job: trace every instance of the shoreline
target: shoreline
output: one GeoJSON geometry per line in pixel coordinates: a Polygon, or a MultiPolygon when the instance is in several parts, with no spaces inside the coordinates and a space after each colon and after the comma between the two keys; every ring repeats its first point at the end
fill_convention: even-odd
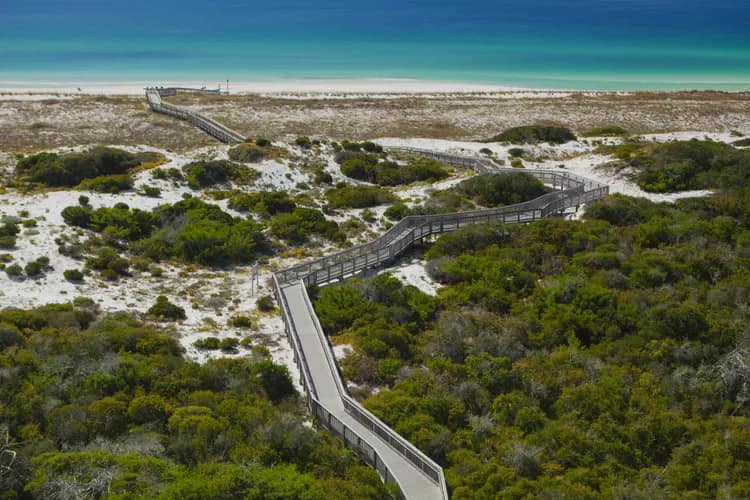
{"type": "MultiPolygon", "coordinates": [[[[648,89],[598,90],[567,88],[538,88],[468,82],[406,79],[312,79],[306,80],[271,81],[229,81],[229,95],[254,95],[296,98],[315,97],[347,98],[370,97],[389,97],[424,95],[467,95],[507,97],[567,97],[571,95],[595,96],[600,95],[629,95],[642,92],[655,93],[704,92],[715,92],[731,94],[740,94],[750,92],[750,88],[742,90],[704,89],[648,89]]],[[[197,88],[216,88],[218,84],[194,81],[128,82],[0,81],[0,100],[39,96],[45,98],[106,95],[111,96],[130,96],[143,95],[145,86],[173,86],[197,88]]],[[[222,92],[227,83],[221,82],[222,92]]]]}

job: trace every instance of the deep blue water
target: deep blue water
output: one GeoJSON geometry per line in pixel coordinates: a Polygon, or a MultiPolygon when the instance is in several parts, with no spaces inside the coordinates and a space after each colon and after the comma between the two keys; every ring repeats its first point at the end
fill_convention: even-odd
{"type": "Polygon", "coordinates": [[[0,0],[0,87],[14,81],[130,82],[250,80],[271,80],[319,78],[401,78],[486,83],[547,88],[617,89],[710,88],[750,91],[750,0],[463,0],[345,0],[227,0],[220,3],[177,0],[0,0]]]}

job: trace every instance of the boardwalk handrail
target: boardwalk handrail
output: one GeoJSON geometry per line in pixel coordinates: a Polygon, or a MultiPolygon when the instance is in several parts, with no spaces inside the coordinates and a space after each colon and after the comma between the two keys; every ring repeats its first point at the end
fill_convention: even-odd
{"type": "Polygon", "coordinates": [[[146,96],[149,106],[152,111],[166,114],[189,122],[219,140],[226,143],[236,143],[245,141],[245,137],[241,134],[208,117],[196,112],[183,107],[163,102],[161,98],[162,92],[157,88],[146,88],[146,96]]]}
{"type": "MultiPolygon", "coordinates": [[[[429,236],[457,229],[462,226],[495,220],[514,223],[528,222],[544,218],[563,211],[567,208],[600,198],[608,194],[608,186],[566,172],[539,170],[525,170],[530,174],[557,190],[530,201],[500,208],[445,214],[406,217],[373,241],[274,273],[272,280],[273,289],[285,326],[285,332],[294,350],[294,359],[300,369],[308,407],[314,418],[324,427],[340,437],[360,454],[364,461],[373,466],[385,482],[395,483],[404,497],[404,486],[397,476],[405,470],[392,471],[373,445],[330,411],[321,403],[293,316],[282,286],[297,283],[300,288],[307,314],[311,320],[345,412],[356,421],[382,440],[403,458],[415,466],[438,487],[440,500],[449,500],[443,468],[350,397],[345,387],[333,353],[308,295],[306,286],[324,284],[389,261],[415,243],[429,236]]],[[[214,120],[187,109],[162,102],[160,89],[148,88],[146,94],[149,106],[154,111],[171,115],[190,122],[220,140],[230,143],[244,141],[242,136],[214,120]]],[[[433,157],[450,164],[474,169],[478,173],[519,171],[499,167],[487,159],[454,155],[422,149],[393,147],[388,149],[433,157]]],[[[177,89],[161,89],[165,95],[172,95],[177,89]]]]}
{"type": "MultiPolygon", "coordinates": [[[[295,354],[294,359],[302,374],[302,384],[305,391],[307,406],[311,413],[325,428],[341,437],[348,444],[356,448],[362,458],[376,469],[386,483],[390,482],[395,483],[402,492],[403,488],[396,476],[388,467],[375,448],[359,437],[357,433],[333,414],[319,401],[307,360],[301,347],[299,336],[286,300],[275,275],[273,275],[273,290],[280,308],[287,336],[294,349],[295,354]]],[[[313,312],[316,328],[324,341],[325,338],[316,316],[313,312]]],[[[324,342],[326,356],[330,364],[332,353],[328,344],[324,342]]],[[[337,389],[340,394],[346,394],[341,385],[341,379],[336,375],[337,389]]],[[[306,291],[304,289],[304,299],[309,310],[314,311],[306,291]]],[[[338,375],[335,361],[329,367],[338,375]]]]}
{"type": "MultiPolygon", "coordinates": [[[[321,284],[369,268],[376,267],[396,256],[390,251],[391,244],[413,228],[422,228],[427,225],[434,229],[429,234],[435,234],[470,224],[495,220],[518,222],[532,214],[532,220],[544,218],[567,209],[605,196],[609,190],[607,186],[571,173],[552,170],[527,169],[522,171],[560,190],[545,194],[533,200],[500,208],[475,210],[445,214],[406,216],[379,237],[369,242],[282,270],[277,273],[282,284],[304,279],[307,284],[321,284]],[[353,262],[351,269],[345,269],[345,263],[353,262]],[[438,225],[442,230],[434,230],[438,225]],[[335,266],[340,266],[337,273],[335,266]]],[[[439,153],[429,151],[430,155],[452,164],[470,165],[479,172],[517,173],[520,169],[487,166],[486,160],[439,153]]],[[[403,150],[423,155],[427,151],[410,148],[391,148],[391,150],[403,150]]],[[[429,235],[423,234],[420,239],[429,235]]]]}
{"type": "MultiPolygon", "coordinates": [[[[406,217],[373,241],[274,273],[274,284],[278,296],[283,298],[282,286],[299,282],[307,311],[312,321],[346,412],[385,441],[389,446],[422,471],[437,484],[444,499],[449,498],[442,468],[417,448],[373,415],[349,395],[344,385],[334,354],[317,317],[306,289],[308,285],[323,285],[389,261],[415,243],[431,235],[457,229],[462,226],[495,220],[511,223],[529,222],[541,219],[607,195],[610,190],[607,186],[577,175],[553,170],[526,170],[525,172],[558,189],[533,200],[500,208],[445,214],[406,217]]],[[[393,150],[431,156],[451,164],[472,168],[478,172],[518,172],[519,170],[498,167],[488,160],[447,154],[411,148],[390,148],[393,150]]],[[[315,396],[308,391],[308,397],[316,419],[321,420],[320,409],[328,414],[328,420],[321,423],[327,428],[331,429],[330,418],[336,418],[322,406],[315,396]]],[[[396,482],[396,478],[381,461],[382,470],[378,465],[377,451],[368,445],[373,454],[364,454],[386,480],[391,475],[396,482]]],[[[346,426],[338,420],[342,428],[345,442],[352,443],[346,436],[346,426]]],[[[290,313],[285,311],[284,318],[294,328],[290,313]]],[[[360,451],[367,444],[356,435],[360,451]]],[[[298,337],[293,343],[295,349],[302,349],[298,337]]],[[[303,376],[309,377],[309,368],[302,366],[303,376]]],[[[298,362],[306,364],[305,356],[297,356],[298,362]]]]}
{"type": "Polygon", "coordinates": [[[314,325],[319,339],[324,349],[327,363],[334,376],[337,391],[343,402],[345,408],[355,419],[385,440],[393,448],[406,457],[415,465],[438,484],[444,483],[444,477],[441,467],[410,442],[394,431],[350,396],[344,386],[332,348],[326,337],[312,304],[303,282],[302,284],[304,301],[314,325]]]}

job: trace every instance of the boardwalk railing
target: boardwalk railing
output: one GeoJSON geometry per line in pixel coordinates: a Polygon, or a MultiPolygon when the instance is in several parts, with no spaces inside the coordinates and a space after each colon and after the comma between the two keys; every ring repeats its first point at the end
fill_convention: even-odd
{"type": "MultiPolygon", "coordinates": [[[[294,359],[300,370],[308,408],[316,420],[325,428],[342,439],[346,445],[355,450],[364,461],[372,466],[386,483],[395,483],[400,490],[404,490],[397,478],[374,448],[365,441],[353,430],[330,411],[318,400],[317,393],[299,337],[299,333],[294,322],[287,302],[275,274],[273,280],[273,289],[285,326],[286,335],[295,352],[294,359]]],[[[312,308],[309,297],[305,291],[304,295],[307,307],[315,320],[316,329],[325,348],[326,359],[337,383],[337,389],[340,395],[350,398],[343,387],[332,352],[312,308]]],[[[402,440],[405,446],[414,446],[396,434],[402,440]]],[[[434,465],[440,473],[443,483],[442,470],[439,466],[434,465]]],[[[391,430],[378,420],[384,429],[391,430]]],[[[448,500],[447,489],[443,499],[448,500]]],[[[352,405],[359,406],[354,401],[352,405]]]]}
{"type": "Polygon", "coordinates": [[[610,190],[607,186],[571,173],[551,170],[501,168],[484,159],[451,155],[423,150],[392,148],[392,150],[433,156],[447,163],[473,168],[478,172],[516,173],[525,172],[557,190],[530,201],[494,209],[477,210],[445,214],[414,216],[405,217],[378,238],[370,242],[285,269],[277,273],[280,283],[290,283],[302,279],[306,285],[320,285],[355,274],[363,270],[380,266],[391,260],[415,242],[430,236],[474,224],[495,221],[510,223],[530,222],[558,214],[565,210],[606,196],[610,190]]]}
{"type": "Polygon", "coordinates": [[[154,88],[148,88],[146,91],[146,96],[150,109],[153,111],[166,114],[187,121],[219,140],[226,143],[236,143],[245,141],[244,136],[212,119],[201,114],[185,108],[163,102],[161,98],[161,90],[154,88]]]}
{"type": "MultiPolygon", "coordinates": [[[[379,457],[376,450],[319,403],[296,329],[282,290],[282,286],[301,282],[307,311],[315,326],[316,334],[324,348],[326,360],[347,413],[386,442],[392,448],[423,472],[437,484],[444,499],[449,498],[442,468],[418,449],[351,398],[346,390],[333,353],[308,296],[306,289],[308,285],[322,285],[386,263],[418,241],[430,236],[473,224],[495,221],[507,223],[521,223],[534,221],[560,213],[566,209],[607,196],[609,187],[567,172],[529,169],[525,172],[554,187],[554,191],[531,201],[494,209],[435,215],[406,217],[374,241],[275,273],[273,278],[275,291],[290,339],[295,351],[295,358],[300,366],[311,412],[322,425],[344,439],[345,443],[359,451],[365,461],[376,468],[386,482],[392,481],[398,483],[394,474],[379,457]]],[[[516,169],[500,168],[488,160],[407,148],[391,149],[434,157],[446,163],[474,169],[479,173],[492,172],[520,172],[516,169]]]]}

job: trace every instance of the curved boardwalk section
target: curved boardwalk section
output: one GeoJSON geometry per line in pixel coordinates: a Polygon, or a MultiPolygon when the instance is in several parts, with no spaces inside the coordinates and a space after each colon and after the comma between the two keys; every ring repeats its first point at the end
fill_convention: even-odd
{"type": "MultiPolygon", "coordinates": [[[[353,275],[366,269],[383,266],[411,246],[427,237],[473,224],[497,221],[508,223],[525,223],[560,214],[568,208],[601,198],[608,194],[608,187],[585,178],[559,171],[525,170],[531,175],[554,187],[554,191],[529,202],[493,209],[439,215],[407,217],[374,241],[281,271],[274,275],[274,287],[290,341],[295,351],[295,358],[300,368],[310,411],[321,425],[339,436],[367,462],[377,469],[384,481],[396,483],[405,499],[447,499],[448,495],[442,468],[351,398],[346,391],[331,348],[317,318],[307,292],[307,285],[324,285],[353,275]]],[[[478,173],[495,172],[519,172],[515,169],[503,169],[486,160],[415,149],[400,149],[408,152],[437,158],[447,163],[475,169],[478,173]]]]}
{"type": "Polygon", "coordinates": [[[221,124],[210,118],[186,108],[162,102],[161,95],[174,95],[166,89],[148,88],[146,91],[146,96],[149,106],[152,111],[166,114],[189,122],[220,141],[227,143],[235,143],[242,142],[246,139],[243,135],[221,124]]]}

